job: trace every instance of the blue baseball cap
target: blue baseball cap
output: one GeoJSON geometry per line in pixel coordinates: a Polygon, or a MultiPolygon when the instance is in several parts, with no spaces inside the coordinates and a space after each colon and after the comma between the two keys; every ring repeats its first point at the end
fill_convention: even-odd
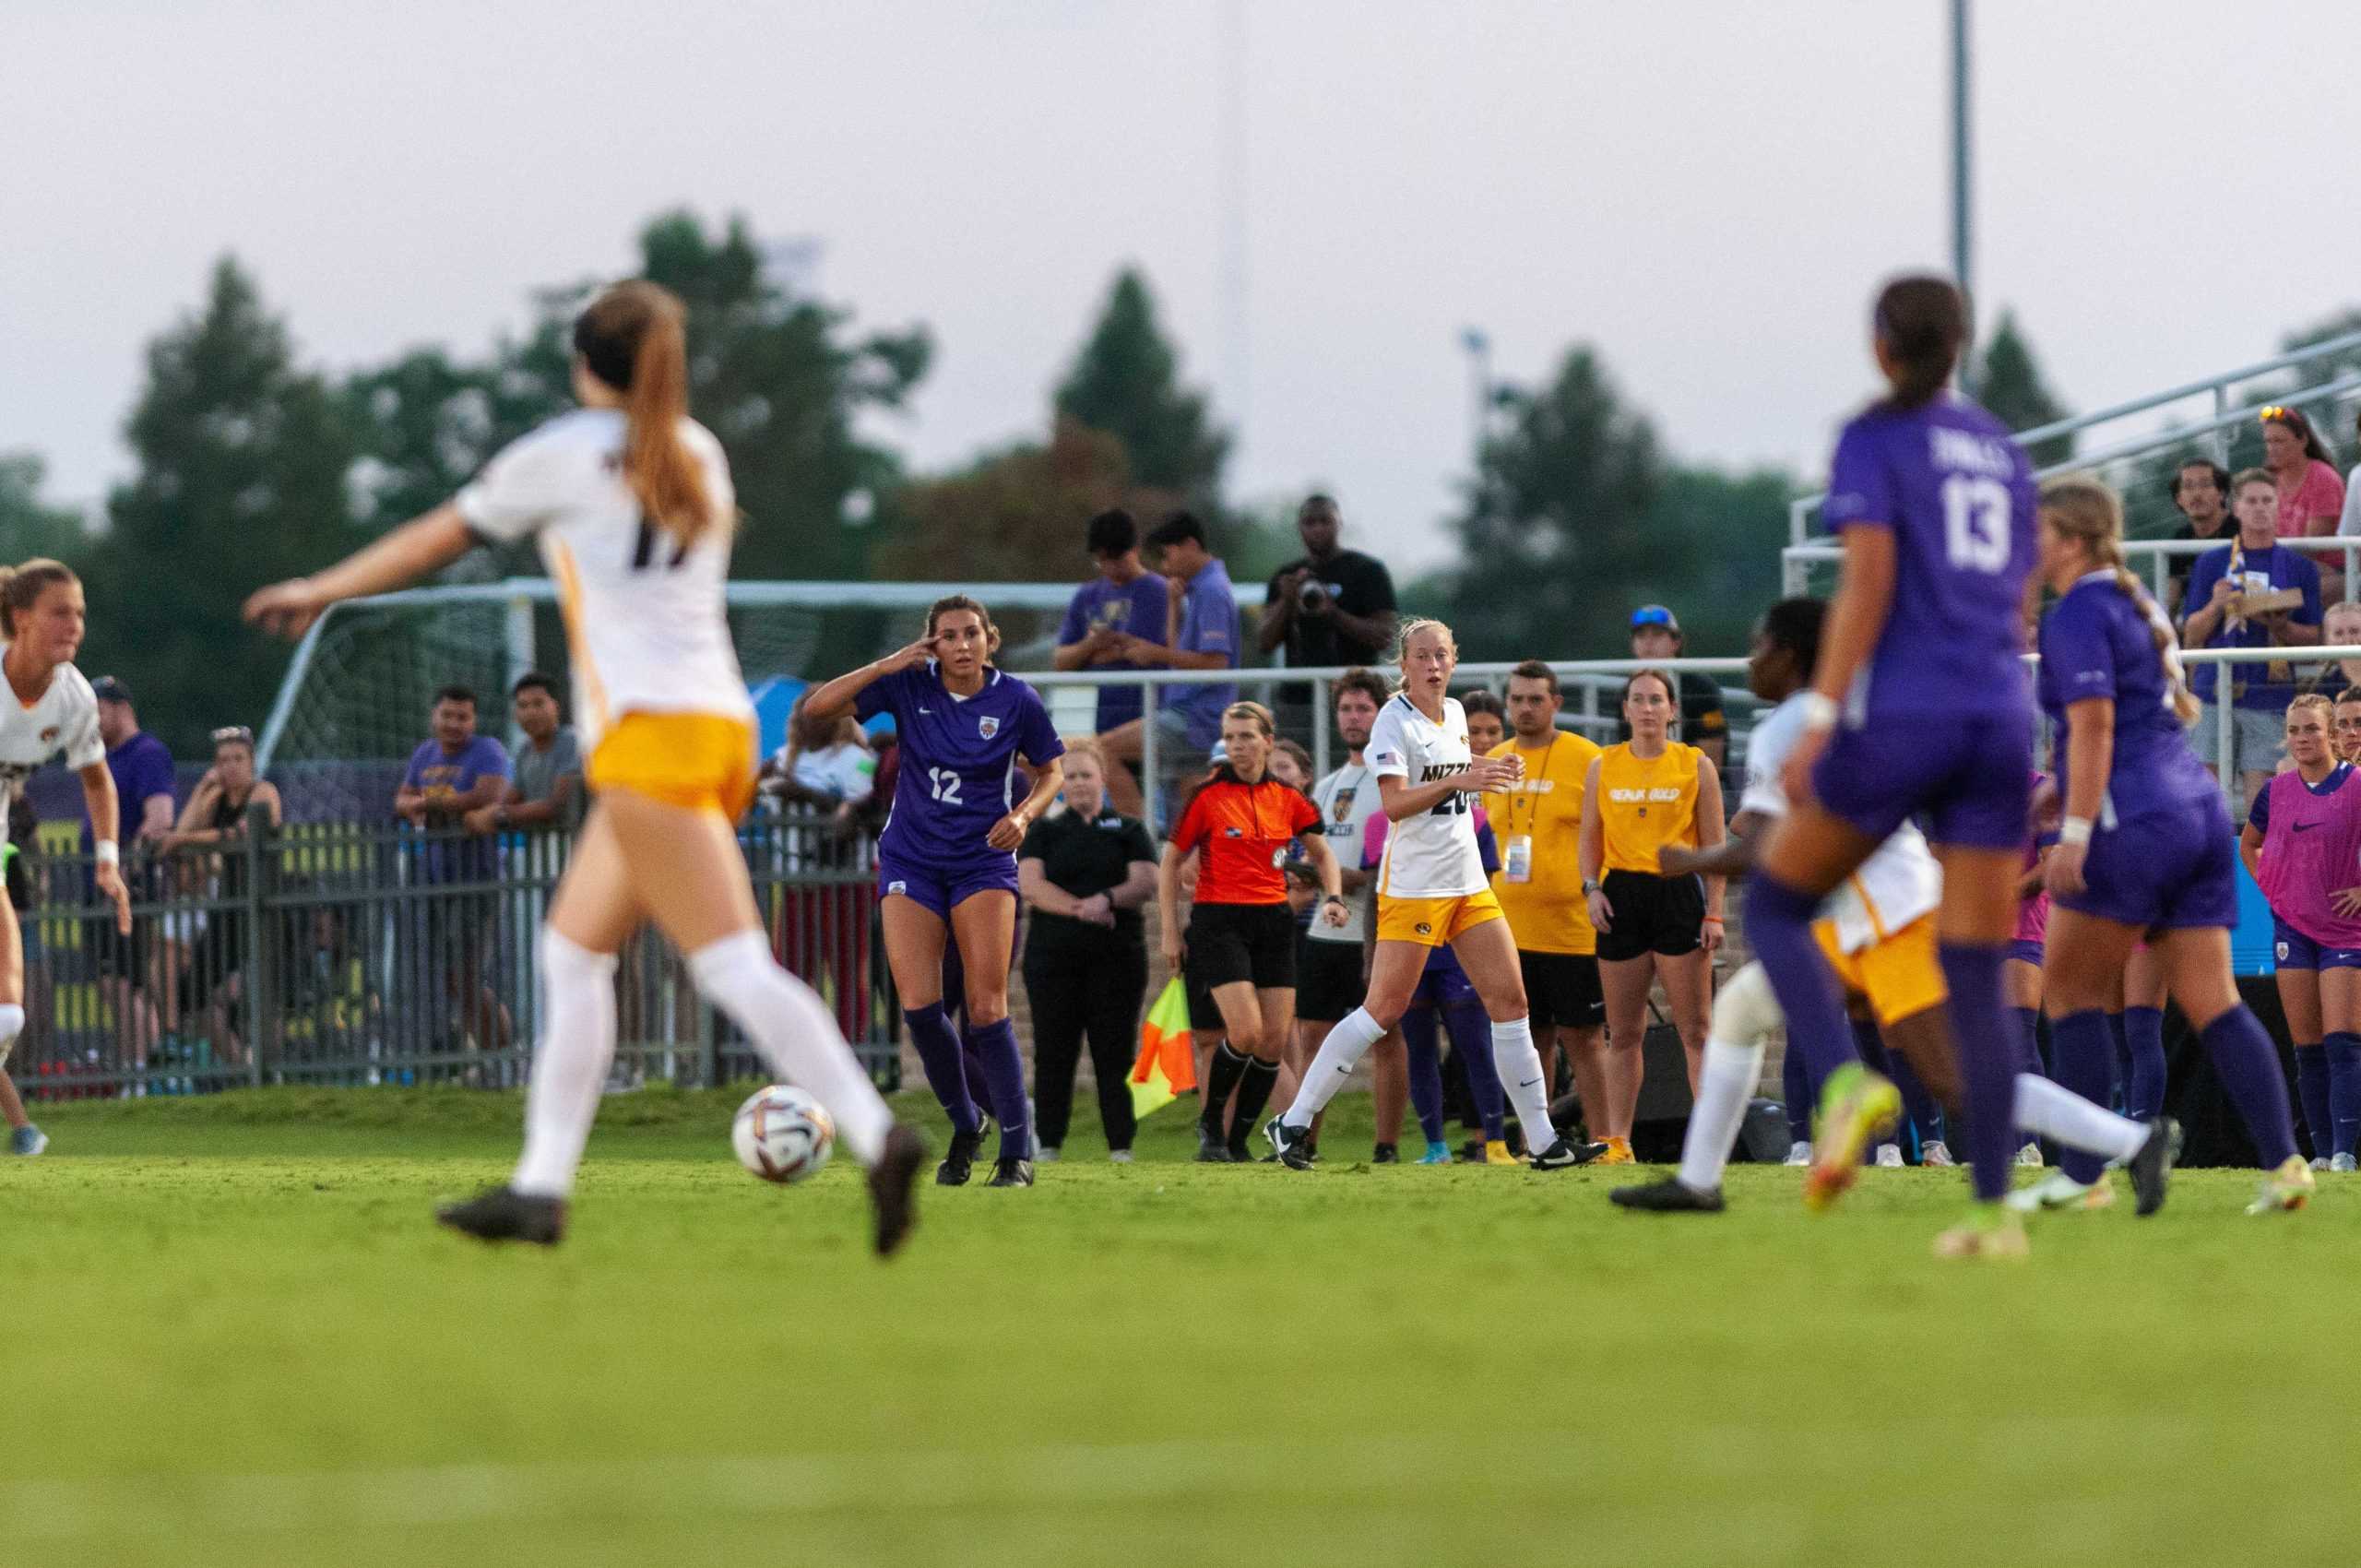
{"type": "Polygon", "coordinates": [[[1638,608],[1632,614],[1630,624],[1631,630],[1635,631],[1646,626],[1661,626],[1676,634],[1679,633],[1679,626],[1672,612],[1663,605],[1648,605],[1638,608]]]}

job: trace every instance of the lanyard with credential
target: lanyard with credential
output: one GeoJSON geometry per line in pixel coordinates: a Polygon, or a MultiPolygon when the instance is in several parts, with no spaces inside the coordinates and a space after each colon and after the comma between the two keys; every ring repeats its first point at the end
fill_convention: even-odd
{"type": "Polygon", "coordinates": [[[1557,745],[1564,739],[1563,733],[1554,734],[1545,752],[1537,778],[1528,773],[1522,788],[1508,795],[1507,807],[1510,831],[1502,849],[1501,873],[1513,885],[1531,882],[1533,863],[1533,839],[1537,822],[1540,794],[1535,784],[1547,779],[1557,745]],[[1520,807],[1525,812],[1522,826],[1518,821],[1520,807]]]}

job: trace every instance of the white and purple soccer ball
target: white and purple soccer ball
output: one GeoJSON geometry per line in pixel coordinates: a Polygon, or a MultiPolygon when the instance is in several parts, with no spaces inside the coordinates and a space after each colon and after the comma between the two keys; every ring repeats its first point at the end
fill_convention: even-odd
{"type": "Polygon", "coordinates": [[[801,1182],[825,1166],[835,1147],[836,1131],[832,1116],[813,1097],[797,1087],[775,1084],[756,1092],[742,1104],[733,1120],[730,1138],[739,1161],[754,1176],[781,1184],[801,1182]]]}

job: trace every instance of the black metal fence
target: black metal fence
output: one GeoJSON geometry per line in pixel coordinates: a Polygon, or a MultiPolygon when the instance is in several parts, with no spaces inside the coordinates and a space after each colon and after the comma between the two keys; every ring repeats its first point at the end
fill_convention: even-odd
{"type": "MultiPolygon", "coordinates": [[[[386,824],[304,823],[272,830],[259,818],[222,847],[125,852],[124,873],[133,897],[133,931],[124,937],[93,886],[93,861],[71,840],[22,849],[13,885],[25,949],[27,1026],[8,1065],[28,1099],[190,1093],[245,1083],[521,1085],[539,1015],[534,951],[538,930],[572,847],[566,834],[422,832],[386,824]]],[[[819,992],[875,1075],[891,1087],[896,1061],[881,948],[875,935],[874,863],[869,840],[819,817],[756,817],[739,834],[775,954],[819,992]]],[[[760,1073],[745,1042],[696,995],[682,959],[650,929],[624,950],[619,980],[618,1080],[713,1084],[760,1073]]]]}

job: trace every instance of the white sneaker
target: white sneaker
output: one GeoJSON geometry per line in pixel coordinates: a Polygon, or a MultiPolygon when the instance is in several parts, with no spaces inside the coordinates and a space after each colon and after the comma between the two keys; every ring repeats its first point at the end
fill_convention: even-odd
{"type": "Polygon", "coordinates": [[[2114,1201],[2114,1189],[2104,1176],[2096,1182],[2085,1185],[2059,1170],[2029,1185],[2011,1191],[2004,1200],[2008,1207],[2021,1214],[2078,1207],[2091,1210],[2106,1206],[2114,1201]]]}
{"type": "Polygon", "coordinates": [[[1887,1142],[1877,1148],[1874,1162],[1877,1167],[1889,1169],[1903,1168],[1905,1163],[1903,1153],[1898,1145],[1887,1142]]]}
{"type": "Polygon", "coordinates": [[[2018,1166],[2032,1169],[2042,1169],[2046,1164],[2038,1143],[2029,1141],[2019,1151],[2015,1162],[2018,1166]]]}
{"type": "Polygon", "coordinates": [[[1062,1158],[1062,1151],[1059,1146],[1050,1146],[1038,1144],[1037,1137],[1035,1158],[1038,1163],[1057,1163],[1062,1158]]]}
{"type": "Polygon", "coordinates": [[[1955,1168],[1956,1161],[1943,1140],[1932,1140],[1922,1146],[1922,1165],[1928,1167],[1955,1168]]]}
{"type": "Polygon", "coordinates": [[[2317,1172],[2323,1172],[2331,1170],[2331,1162],[2329,1158],[2316,1157],[2309,1163],[2309,1169],[2317,1172]]]}
{"type": "Polygon", "coordinates": [[[2355,1154],[2343,1153],[2332,1156],[2329,1170],[2333,1172],[2351,1173],[2361,1168],[2361,1162],[2357,1162],[2355,1154]]]}
{"type": "Polygon", "coordinates": [[[1130,1148],[1110,1151],[1109,1161],[1120,1164],[1133,1163],[1133,1153],[1130,1148]]]}
{"type": "Polygon", "coordinates": [[[1812,1146],[1808,1142],[1798,1141],[1792,1143],[1784,1164],[1790,1167],[1804,1167],[1811,1164],[1812,1146]]]}

